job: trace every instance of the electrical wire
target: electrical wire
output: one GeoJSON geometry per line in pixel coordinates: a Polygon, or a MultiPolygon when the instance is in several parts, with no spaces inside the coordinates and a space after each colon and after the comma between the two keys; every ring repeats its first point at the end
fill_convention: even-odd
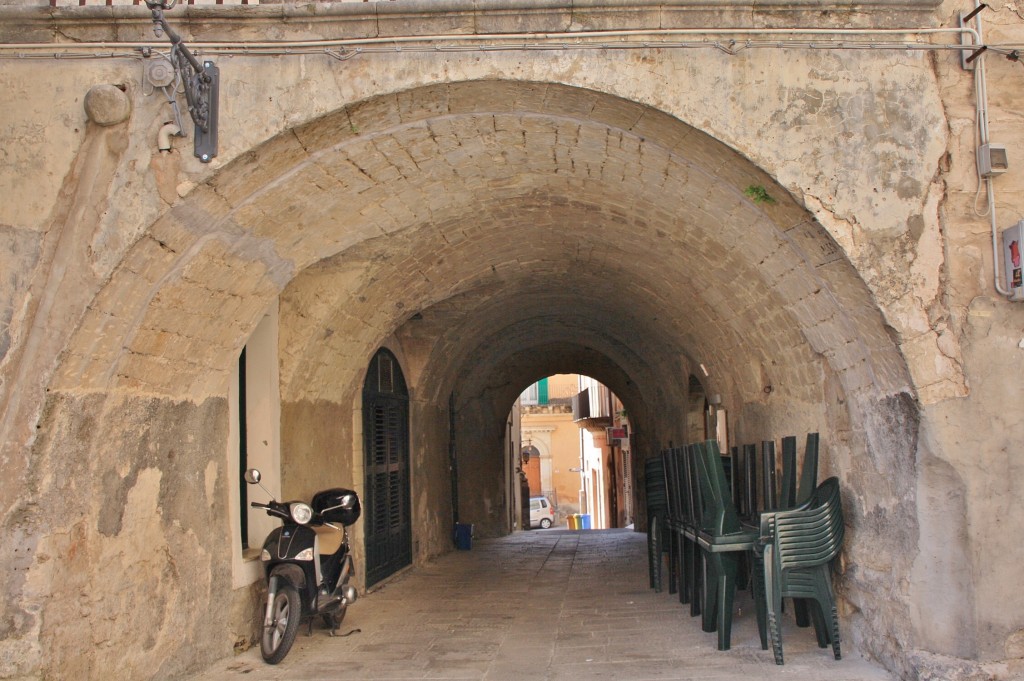
{"type": "MultiPolygon", "coordinates": [[[[443,34],[427,36],[398,36],[306,41],[190,42],[191,48],[213,54],[268,54],[276,56],[291,54],[309,54],[310,49],[322,53],[329,49],[360,48],[362,54],[411,51],[423,52],[521,50],[634,49],[667,48],[713,48],[732,53],[737,42],[736,38],[726,41],[727,36],[749,36],[740,49],[766,48],[912,50],[956,50],[975,49],[982,44],[974,29],[972,28],[836,29],[784,28],[642,29],[570,32],[496,34],[443,34]],[[879,39],[900,36],[940,37],[968,35],[971,45],[932,43],[922,39],[896,41],[879,39]],[[818,36],[822,41],[792,40],[794,36],[818,36]]],[[[0,44],[0,58],[22,58],[40,51],[51,56],[96,51],[102,53],[113,49],[150,50],[163,43],[149,42],[81,42],[56,46],[50,43],[16,43],[0,44]]],[[[1001,50],[1024,49],[1024,46],[1001,46],[1001,50]]]]}

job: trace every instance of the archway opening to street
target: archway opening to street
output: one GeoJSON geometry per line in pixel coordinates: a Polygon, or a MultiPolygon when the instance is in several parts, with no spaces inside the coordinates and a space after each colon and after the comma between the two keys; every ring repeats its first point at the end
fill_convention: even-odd
{"type": "Polygon", "coordinates": [[[521,509],[519,528],[609,529],[631,527],[635,521],[633,481],[635,477],[627,409],[615,394],[596,379],[575,374],[556,374],[536,381],[523,391],[513,409],[512,421],[518,422],[518,458],[513,458],[512,465],[520,481],[519,502],[513,504],[521,509]]]}
{"type": "MultiPolygon", "coordinates": [[[[160,527],[169,542],[191,542],[202,560],[174,574],[159,573],[169,593],[180,580],[203,584],[203,603],[218,603],[232,593],[222,532],[205,514],[236,482],[221,475],[228,438],[227,385],[246,341],[271,304],[276,305],[282,495],[305,498],[325,483],[360,487],[364,482],[368,367],[382,347],[402,374],[408,390],[410,559],[420,562],[452,549],[453,522],[472,523],[479,538],[510,533],[508,408],[533,381],[567,371],[592,376],[626,404],[631,429],[630,456],[638,464],[671,442],[682,443],[724,428],[738,442],[813,431],[822,433],[822,471],[843,478],[850,524],[844,565],[872,564],[872,570],[842,570],[842,593],[860,638],[903,637],[908,606],[888,598],[907,577],[916,544],[916,515],[905,490],[912,487],[917,415],[905,364],[865,286],[834,240],[785,189],[743,156],[688,124],[647,106],[601,93],[548,83],[481,81],[426,87],[360,102],[274,138],[227,166],[159,219],[132,251],[94,305],[65,355],[47,411],[53,437],[39,446],[55,454],[84,445],[67,433],[93,432],[85,449],[101,452],[109,439],[130,441],[144,431],[157,444],[181,439],[184,461],[91,456],[92,499],[113,499],[94,535],[96,545],[121,542],[118,517],[138,478],[160,490],[160,527]],[[729,419],[693,424],[710,406],[728,411],[729,419]],[[204,485],[191,480],[205,470],[204,485]]],[[[100,567],[68,582],[106,587],[100,567]]],[[[57,640],[62,617],[47,617],[42,639],[57,640]]],[[[632,487],[639,527],[643,525],[639,479],[632,487]]],[[[138,632],[166,626],[161,610],[146,627],[135,621],[138,632]]],[[[212,606],[207,630],[230,616],[212,606]]],[[[52,602],[76,602],[58,586],[52,602]]],[[[366,536],[354,528],[357,559],[366,536]]],[[[186,611],[186,605],[168,597],[167,608],[186,611]]]]}

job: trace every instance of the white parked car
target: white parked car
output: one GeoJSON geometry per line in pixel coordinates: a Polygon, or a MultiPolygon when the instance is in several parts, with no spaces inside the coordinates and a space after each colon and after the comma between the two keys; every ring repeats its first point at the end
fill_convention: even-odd
{"type": "Polygon", "coordinates": [[[555,514],[554,509],[547,497],[541,496],[530,498],[530,524],[531,528],[538,527],[546,529],[551,527],[553,523],[555,514]]]}

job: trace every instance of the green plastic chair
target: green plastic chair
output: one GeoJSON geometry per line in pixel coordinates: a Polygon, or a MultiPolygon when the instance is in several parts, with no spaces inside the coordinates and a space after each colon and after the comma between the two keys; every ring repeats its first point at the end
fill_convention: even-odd
{"type": "Polygon", "coordinates": [[[767,626],[776,664],[784,664],[780,616],[783,598],[799,598],[808,600],[816,627],[819,646],[824,647],[831,642],[835,659],[841,659],[838,614],[831,582],[831,564],[841,549],[845,529],[842,512],[838,479],[833,476],[817,487],[805,503],[793,509],[761,513],[760,541],[763,547],[762,561],[767,626]]]}
{"type": "Polygon", "coordinates": [[[710,440],[698,446],[697,462],[703,503],[700,530],[696,539],[705,557],[706,571],[705,597],[702,607],[702,629],[707,632],[718,631],[718,650],[729,650],[731,642],[732,612],[740,557],[755,548],[759,535],[756,529],[742,525],[731,499],[722,461],[716,440],[710,440]]]}
{"type": "Polygon", "coordinates": [[[665,550],[664,543],[664,536],[667,531],[667,500],[665,496],[665,486],[663,460],[659,457],[655,457],[645,461],[646,504],[648,525],[647,537],[648,545],[649,575],[651,588],[658,592],[662,591],[662,555],[665,550]]]}
{"type": "Polygon", "coordinates": [[[680,492],[679,496],[682,531],[679,556],[680,576],[680,603],[690,604],[690,616],[696,616],[702,613],[703,569],[702,552],[698,543],[698,535],[701,525],[702,505],[696,460],[696,447],[693,444],[678,448],[676,452],[674,471],[676,484],[680,492]]]}
{"type": "Polygon", "coordinates": [[[669,556],[669,594],[678,592],[680,603],[691,604],[691,615],[700,614],[699,606],[694,606],[698,601],[694,595],[697,589],[699,563],[695,562],[693,555],[697,553],[691,497],[691,490],[687,474],[689,466],[685,447],[663,449],[660,459],[664,476],[664,486],[662,495],[666,500],[664,545],[669,556]]]}
{"type": "MultiPolygon", "coordinates": [[[[817,485],[818,453],[819,433],[808,434],[798,488],[797,483],[797,439],[794,435],[782,438],[781,461],[781,493],[775,505],[767,508],[771,510],[784,510],[793,508],[807,500],[817,485]]],[[[813,619],[807,604],[797,598],[793,603],[797,627],[809,627],[813,619]]]]}
{"type": "Polygon", "coordinates": [[[702,614],[703,572],[703,557],[698,541],[703,506],[697,461],[698,448],[694,443],[681,448],[677,468],[683,500],[683,526],[684,538],[681,562],[686,572],[684,581],[681,587],[685,594],[685,601],[681,590],[681,602],[689,602],[691,617],[702,614]]]}
{"type": "Polygon", "coordinates": [[[680,511],[679,490],[675,480],[675,472],[676,448],[671,447],[662,451],[666,505],[668,522],[666,537],[666,544],[669,557],[669,594],[675,594],[678,590],[678,585],[682,581],[681,568],[679,561],[680,545],[682,541],[682,519],[680,511]]]}

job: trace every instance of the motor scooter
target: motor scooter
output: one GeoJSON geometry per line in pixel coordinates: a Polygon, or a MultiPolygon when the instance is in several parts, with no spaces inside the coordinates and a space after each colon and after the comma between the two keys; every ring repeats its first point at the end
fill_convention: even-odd
{"type": "Polygon", "coordinates": [[[301,501],[279,502],[260,484],[261,474],[257,469],[248,469],[245,474],[246,483],[260,486],[272,499],[267,503],[251,502],[252,507],[265,509],[268,515],[280,518],[284,523],[267,536],[261,553],[268,589],[261,639],[261,653],[266,663],[277,664],[287,655],[294,642],[301,621],[308,621],[311,635],[314,618],[320,616],[335,636],[348,607],[357,597],[356,589],[349,584],[354,572],[346,528],[358,520],[362,509],[356,491],[340,488],[329,489],[316,493],[309,504],[301,501]]]}

